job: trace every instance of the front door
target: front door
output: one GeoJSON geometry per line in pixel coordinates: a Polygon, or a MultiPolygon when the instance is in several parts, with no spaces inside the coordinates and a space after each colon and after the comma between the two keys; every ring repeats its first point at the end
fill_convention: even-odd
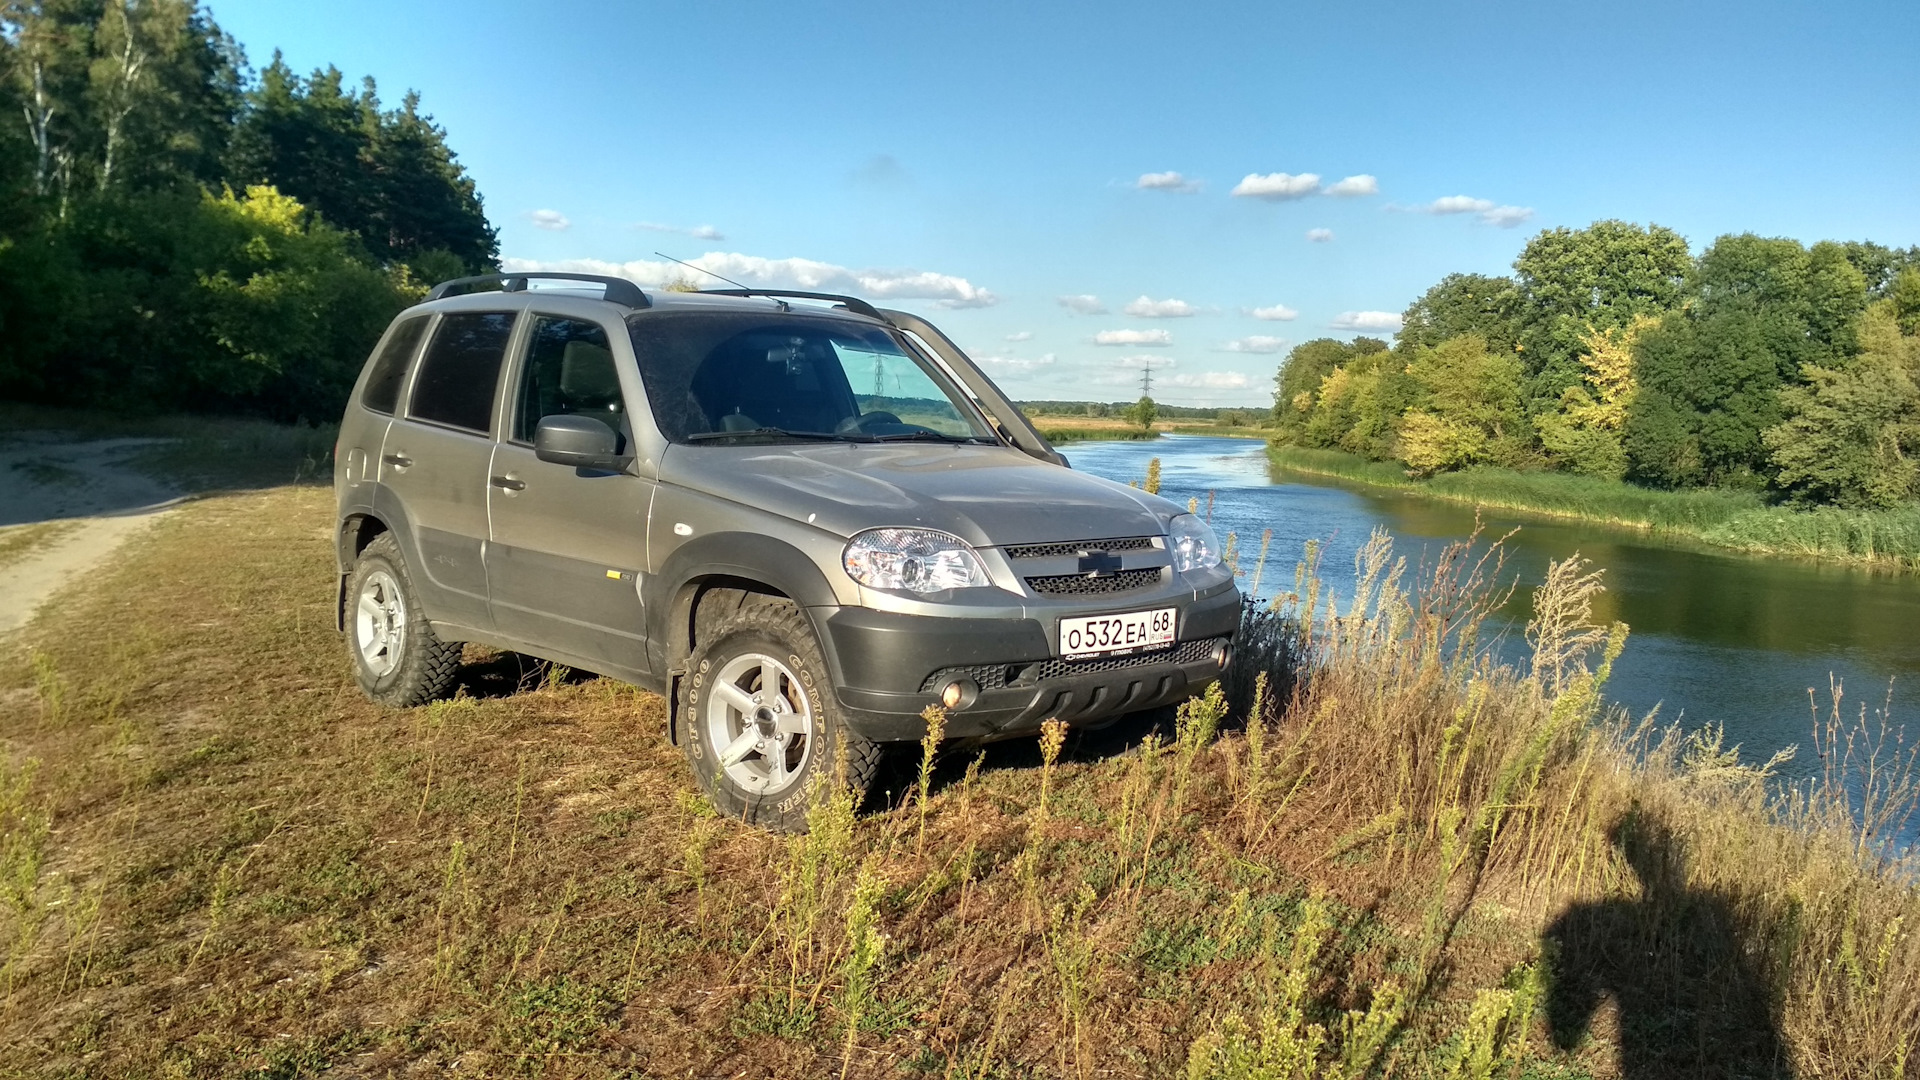
{"type": "Polygon", "coordinates": [[[512,312],[452,313],[441,318],[415,375],[406,411],[389,426],[379,460],[379,480],[400,503],[410,527],[414,551],[407,553],[431,617],[483,630],[490,624],[483,549],[488,536],[487,477],[494,446],[491,432],[497,384],[514,321],[512,312]]]}
{"type": "Polygon", "coordinates": [[[537,460],[532,445],[539,419],[551,415],[589,415],[620,433],[623,453],[632,445],[633,433],[607,328],[591,319],[532,314],[523,363],[518,365],[509,428],[495,451],[488,482],[491,523],[487,576],[496,627],[536,651],[541,645],[619,672],[645,668],[645,619],[640,597],[641,574],[646,568],[647,519],[655,483],[629,474],[580,469],[537,460]]]}

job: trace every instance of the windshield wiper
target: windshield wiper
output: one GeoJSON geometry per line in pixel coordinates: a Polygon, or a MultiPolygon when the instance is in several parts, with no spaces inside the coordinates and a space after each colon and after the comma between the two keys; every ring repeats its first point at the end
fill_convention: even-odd
{"type": "Polygon", "coordinates": [[[689,434],[684,438],[688,442],[696,442],[748,437],[788,437],[792,438],[831,441],[867,441],[864,437],[857,439],[852,439],[844,435],[823,432],[793,431],[776,427],[761,427],[747,430],[706,432],[689,434]]]}
{"type": "Polygon", "coordinates": [[[946,442],[980,443],[994,441],[980,436],[953,436],[930,430],[911,431],[913,432],[893,433],[872,436],[872,441],[879,442],[908,441],[921,441],[926,440],[946,442]]]}

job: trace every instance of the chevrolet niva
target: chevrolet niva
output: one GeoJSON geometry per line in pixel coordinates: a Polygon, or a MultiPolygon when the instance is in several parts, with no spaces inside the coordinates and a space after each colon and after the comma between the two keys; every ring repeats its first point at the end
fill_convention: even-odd
{"type": "Polygon", "coordinates": [[[645,292],[626,279],[556,274],[501,274],[444,282],[396,318],[372,353],[346,406],[336,455],[338,618],[359,684],[373,700],[396,708],[422,704],[451,689],[463,642],[476,642],[603,674],[664,695],[669,739],[684,749],[698,783],[723,814],[780,829],[803,829],[811,791],[836,776],[864,791],[885,744],[921,738],[927,706],[945,707],[947,736],[985,740],[1034,732],[1048,717],[1083,725],[1187,699],[1221,676],[1230,660],[1242,604],[1211,527],[1158,496],[1072,470],[975,363],[928,321],[846,296],[762,291],[645,292]]]}

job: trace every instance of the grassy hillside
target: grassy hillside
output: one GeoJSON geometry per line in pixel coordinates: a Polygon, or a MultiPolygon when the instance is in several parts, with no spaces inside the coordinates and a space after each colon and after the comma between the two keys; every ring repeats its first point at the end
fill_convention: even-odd
{"type": "MultiPolygon", "coordinates": [[[[1251,616],[1241,681],[1181,714],[936,756],[924,772],[910,747],[870,808],[823,797],[807,838],[779,837],[713,818],[666,744],[659,699],[613,683],[471,648],[458,700],[392,713],[359,697],[331,626],[330,493],[300,485],[185,505],[0,651],[0,1073],[45,1076],[269,1076],[360,1075],[865,1077],[1906,1075],[1920,1008],[1917,869],[1874,846],[1913,794],[1882,753],[1872,817],[1854,818],[1825,803],[1782,803],[1714,743],[1626,730],[1601,711],[1597,690],[1625,631],[1587,626],[1595,582],[1563,566],[1537,601],[1537,660],[1525,672],[1497,667],[1471,648],[1498,567],[1461,548],[1415,583],[1377,539],[1354,581],[1302,578],[1288,615],[1251,616]]],[[[1832,754],[1833,786],[1863,746],[1832,754]]]]}

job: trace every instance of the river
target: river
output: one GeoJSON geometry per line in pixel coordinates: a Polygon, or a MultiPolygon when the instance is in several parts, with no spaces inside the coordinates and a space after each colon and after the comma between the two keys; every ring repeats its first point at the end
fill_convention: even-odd
{"type": "MultiPolygon", "coordinates": [[[[1607,693],[1637,717],[1658,708],[1660,718],[1691,728],[1718,723],[1751,763],[1790,745],[1799,750],[1782,775],[1791,780],[1816,773],[1809,691],[1825,711],[1830,677],[1844,684],[1849,718],[1863,701],[1876,710],[1892,696],[1894,722],[1917,715],[1914,686],[1920,673],[1920,577],[1887,575],[1849,567],[1727,554],[1663,542],[1639,531],[1483,510],[1483,536],[1496,537],[1518,526],[1508,545],[1507,575],[1526,589],[1542,581],[1547,563],[1578,553],[1605,570],[1600,618],[1627,622],[1632,631],[1624,654],[1615,666],[1607,693]]],[[[1062,448],[1077,469],[1124,482],[1142,480],[1152,457],[1162,460],[1162,495],[1182,504],[1214,495],[1212,522],[1220,534],[1238,533],[1244,590],[1253,580],[1263,529],[1274,530],[1260,592],[1289,591],[1306,541],[1323,541],[1322,575],[1344,595],[1350,595],[1354,554],[1376,526],[1386,526],[1411,565],[1473,532],[1476,510],[1467,506],[1328,480],[1321,482],[1271,467],[1261,440],[1168,435],[1153,441],[1064,444],[1062,448]]],[[[1523,598],[1509,606],[1512,618],[1525,619],[1523,598]]]]}

